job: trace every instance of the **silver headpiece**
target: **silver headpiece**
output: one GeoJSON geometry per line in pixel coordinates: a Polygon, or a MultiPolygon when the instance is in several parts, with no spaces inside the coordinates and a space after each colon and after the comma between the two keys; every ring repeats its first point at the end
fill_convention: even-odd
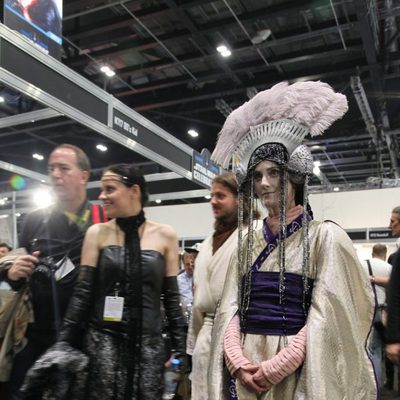
{"type": "Polygon", "coordinates": [[[290,158],[289,162],[287,166],[288,171],[295,174],[306,175],[311,176],[313,172],[313,160],[311,152],[306,145],[300,145],[295,149],[290,158]]]}
{"type": "Polygon", "coordinates": [[[233,158],[233,169],[240,184],[242,184],[249,168],[249,161],[256,149],[269,143],[279,143],[284,147],[290,156],[294,149],[300,145],[307,134],[314,136],[322,134],[333,122],[342,117],[348,108],[345,96],[335,92],[326,82],[298,82],[290,85],[286,82],[280,83],[267,90],[260,92],[250,100],[235,110],[228,116],[222,129],[219,134],[218,142],[211,158],[226,169],[233,158]]]}

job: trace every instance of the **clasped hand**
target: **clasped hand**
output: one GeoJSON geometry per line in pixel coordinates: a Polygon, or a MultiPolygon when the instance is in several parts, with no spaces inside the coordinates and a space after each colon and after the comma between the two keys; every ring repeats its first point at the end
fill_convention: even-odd
{"type": "Polygon", "coordinates": [[[243,386],[244,386],[250,391],[254,392],[258,394],[268,391],[273,385],[266,379],[262,370],[261,365],[255,365],[250,363],[245,365],[238,370],[236,374],[237,379],[239,379],[243,386]]]}

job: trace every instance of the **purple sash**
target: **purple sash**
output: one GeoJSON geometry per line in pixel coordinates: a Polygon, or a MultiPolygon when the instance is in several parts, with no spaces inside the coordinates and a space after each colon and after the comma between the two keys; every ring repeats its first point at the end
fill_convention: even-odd
{"type": "MultiPolygon", "coordinates": [[[[267,244],[256,260],[253,264],[251,268],[253,273],[259,270],[262,264],[279,244],[279,234],[275,235],[272,233],[265,219],[263,221],[263,230],[264,238],[267,244]]],[[[297,218],[287,225],[286,230],[286,238],[290,237],[294,233],[302,228],[302,220],[303,216],[301,213],[297,218]]],[[[308,214],[308,220],[310,221],[312,219],[308,214]]]]}
{"type": "MultiPolygon", "coordinates": [[[[290,273],[285,273],[285,304],[279,304],[279,272],[261,272],[259,271],[252,274],[252,278],[249,307],[248,307],[245,318],[246,323],[242,328],[243,333],[266,335],[295,335],[306,324],[306,314],[303,308],[303,279],[301,275],[290,273]]],[[[309,290],[306,295],[305,304],[307,312],[310,305],[314,279],[308,279],[309,290]]]]}

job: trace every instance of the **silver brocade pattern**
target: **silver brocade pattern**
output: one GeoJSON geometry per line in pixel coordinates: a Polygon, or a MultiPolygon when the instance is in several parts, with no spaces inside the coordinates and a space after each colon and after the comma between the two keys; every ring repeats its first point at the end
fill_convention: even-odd
{"type": "Polygon", "coordinates": [[[287,186],[287,173],[285,168],[281,166],[280,171],[280,202],[279,206],[280,210],[280,216],[279,239],[279,302],[282,307],[283,313],[282,319],[282,323],[285,340],[285,342],[287,341],[286,334],[286,310],[285,305],[286,301],[285,294],[285,249],[286,227],[286,220],[287,186]]]}
{"type": "Polygon", "coordinates": [[[241,326],[245,326],[246,322],[245,318],[250,302],[250,298],[252,275],[252,260],[254,232],[253,221],[254,223],[254,184],[253,171],[251,171],[250,176],[250,184],[248,197],[249,205],[249,222],[247,240],[247,252],[246,261],[242,260],[244,267],[243,266],[244,272],[242,275],[243,279],[238,280],[241,283],[242,289],[240,292],[239,304],[241,304],[240,310],[240,314],[241,326]]]}
{"type": "Polygon", "coordinates": [[[303,217],[302,224],[303,232],[302,230],[303,238],[303,254],[302,269],[303,291],[303,300],[302,304],[304,313],[307,317],[308,312],[308,308],[306,302],[306,297],[309,290],[308,276],[309,272],[310,246],[309,231],[308,206],[308,189],[309,175],[306,175],[304,184],[303,189],[303,217]]]}
{"type": "Polygon", "coordinates": [[[237,258],[238,256],[238,263],[239,267],[237,269],[237,281],[240,282],[238,294],[238,304],[240,304],[240,299],[242,299],[243,293],[243,286],[241,283],[241,277],[245,274],[245,269],[243,263],[243,226],[244,204],[244,196],[243,191],[239,190],[238,195],[239,204],[238,209],[238,250],[237,248],[238,253],[237,258]]]}
{"type": "MultiPolygon", "coordinates": [[[[141,346],[141,352],[140,373],[141,377],[140,384],[140,398],[136,398],[137,388],[134,387],[132,398],[126,399],[126,393],[125,393],[128,365],[130,358],[127,353],[128,349],[128,344],[127,340],[101,332],[90,327],[86,335],[85,346],[90,359],[89,370],[85,400],[96,400],[100,399],[105,400],[160,400],[163,392],[163,376],[165,356],[165,351],[164,342],[161,336],[153,337],[146,335],[142,335],[141,346]]],[[[134,365],[136,372],[139,365],[134,365]]]]}

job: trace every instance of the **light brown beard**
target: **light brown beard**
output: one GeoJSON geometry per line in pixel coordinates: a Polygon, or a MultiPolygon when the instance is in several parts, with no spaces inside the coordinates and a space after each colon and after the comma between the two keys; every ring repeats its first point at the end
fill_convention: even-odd
{"type": "Polygon", "coordinates": [[[231,226],[235,224],[237,224],[238,216],[236,211],[232,214],[226,215],[216,218],[214,224],[214,230],[218,232],[221,231],[225,230],[225,228],[231,226]]]}

